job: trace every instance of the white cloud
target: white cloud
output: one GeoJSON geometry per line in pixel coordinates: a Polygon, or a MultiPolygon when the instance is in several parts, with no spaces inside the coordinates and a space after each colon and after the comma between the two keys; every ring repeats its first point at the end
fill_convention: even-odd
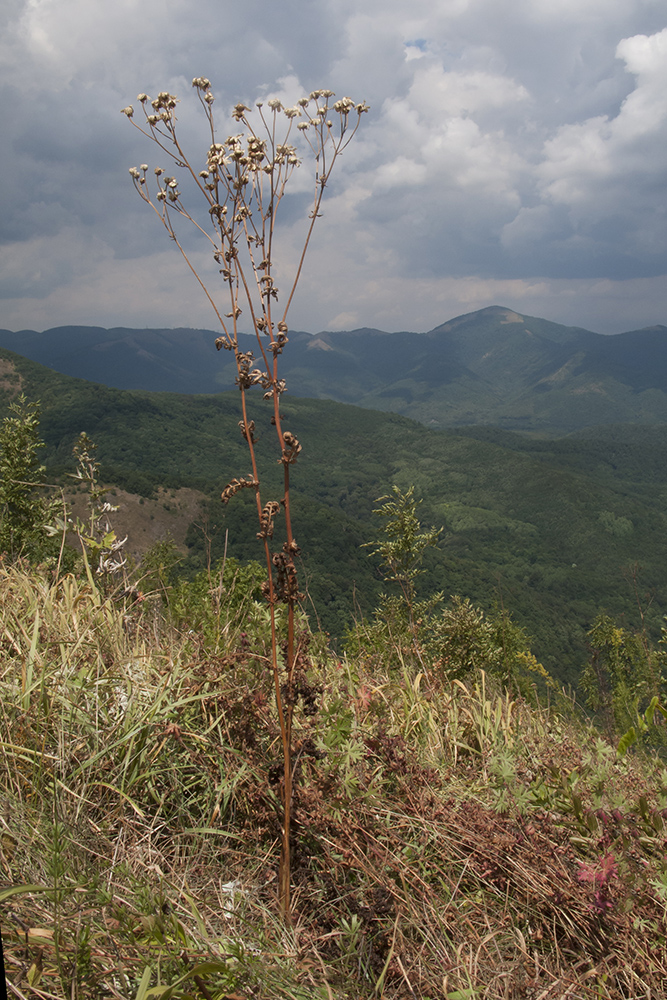
{"type": "Polygon", "coordinates": [[[664,152],[667,145],[667,28],[654,36],[637,36],[623,40],[617,47],[617,55],[625,60],[628,70],[637,77],[636,88],[627,96],[616,117],[599,116],[560,128],[555,136],[545,144],[545,160],[538,170],[544,191],[553,201],[574,204],[586,201],[595,204],[601,197],[600,186],[626,178],[631,171],[665,178],[664,161],[657,161],[645,155],[651,150],[664,152]]]}
{"type": "Polygon", "coordinates": [[[479,71],[448,71],[441,65],[429,60],[429,65],[418,66],[410,90],[410,101],[424,116],[457,117],[505,107],[513,103],[526,101],[529,95],[526,88],[508,77],[498,74],[479,71]]]}

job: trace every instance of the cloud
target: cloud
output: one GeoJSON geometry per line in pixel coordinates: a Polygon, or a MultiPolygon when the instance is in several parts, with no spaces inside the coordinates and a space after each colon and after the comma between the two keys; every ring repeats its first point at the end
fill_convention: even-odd
{"type": "MultiPolygon", "coordinates": [[[[0,324],[8,327],[63,323],[213,325],[190,275],[132,189],[127,169],[150,157],[150,149],[118,111],[142,91],[171,90],[182,98],[179,115],[184,144],[202,157],[208,138],[191,96],[191,77],[204,74],[215,83],[222,133],[232,129],[223,112],[235,102],[277,95],[288,101],[321,85],[372,103],[372,112],[335,173],[295,304],[292,326],[315,329],[343,324],[426,329],[460,311],[497,302],[604,330],[616,329],[634,309],[645,323],[667,322],[661,276],[667,272],[664,196],[667,142],[667,27],[659,0],[478,0],[311,0],[286,0],[278,5],[259,0],[200,0],[195,10],[188,0],[8,0],[0,12],[0,158],[5,208],[0,219],[0,324]]],[[[282,273],[295,267],[312,181],[304,171],[283,206],[282,273]]],[[[188,250],[207,267],[206,253],[193,233],[186,237],[188,250]]]]}
{"type": "Polygon", "coordinates": [[[603,276],[620,278],[636,275],[663,274],[667,268],[667,230],[665,226],[664,191],[667,180],[667,165],[664,154],[667,147],[667,29],[650,36],[640,35],[621,40],[615,52],[625,62],[627,70],[635,76],[635,85],[614,116],[600,115],[560,127],[553,136],[544,142],[542,161],[536,166],[535,175],[541,205],[522,207],[516,218],[505,226],[502,236],[504,246],[517,256],[534,247],[538,266],[547,267],[551,256],[551,273],[566,276],[603,276]]]}

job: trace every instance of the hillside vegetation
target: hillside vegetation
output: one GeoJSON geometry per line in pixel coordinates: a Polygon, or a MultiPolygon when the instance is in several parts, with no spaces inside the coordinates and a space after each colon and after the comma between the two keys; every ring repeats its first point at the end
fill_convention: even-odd
{"type": "Polygon", "coordinates": [[[624,757],[554,691],[550,710],[528,704],[485,657],[455,680],[431,665],[426,672],[390,641],[374,653],[336,658],[316,635],[300,632],[308,664],[296,726],[292,922],[285,926],[277,915],[280,755],[267,661],[269,624],[253,578],[231,563],[196,594],[173,601],[169,619],[161,602],[132,590],[105,596],[99,586],[71,573],[56,580],[20,565],[0,567],[0,750],[2,754],[1,917],[10,995],[21,998],[161,1000],[343,1000],[350,997],[434,1000],[595,998],[633,1000],[663,996],[667,987],[665,938],[667,773],[657,758],[624,757]]]}
{"type": "MultiPolygon", "coordinates": [[[[343,1000],[348,997],[435,1000],[586,997],[627,1000],[663,995],[667,986],[665,927],[667,828],[665,645],[598,614],[587,635],[592,649],[581,686],[599,729],[535,657],[529,638],[503,606],[486,612],[467,598],[419,591],[445,534],[422,525],[414,487],[393,487],[371,514],[371,551],[383,590],[366,615],[359,611],[337,652],[302,610],[267,606],[263,567],[226,553],[186,579],[175,573],[173,544],[158,541],[133,570],[88,436],[78,435],[73,454],[81,514],[63,511],[37,462],[39,446],[35,406],[19,395],[0,428],[0,750],[2,754],[0,834],[0,913],[9,991],[20,998],[154,1000],[343,1000]],[[289,773],[277,701],[290,634],[295,652],[293,675],[279,691],[291,714],[289,773]],[[283,905],[285,843],[288,850],[290,905],[283,905]],[[292,835],[283,834],[288,801],[292,835]]],[[[148,412],[140,395],[116,393],[116,413],[179,418],[178,399],[148,412]]],[[[347,407],[301,401],[312,427],[324,405],[330,444],[346,425],[347,407]]],[[[79,404],[92,391],[103,428],[106,398],[101,388],[59,383],[79,404]]],[[[398,436],[390,443],[399,459],[413,432],[428,438],[423,428],[392,416],[398,436]]],[[[453,447],[498,450],[499,445],[453,434],[453,447]]],[[[548,454],[530,459],[515,442],[514,460],[550,469],[548,454]]],[[[207,409],[226,402],[201,398],[195,416],[206,429],[207,409]]],[[[17,366],[4,372],[10,390],[31,373],[17,366]]],[[[123,470],[122,446],[109,431],[109,450],[123,470]]],[[[49,379],[37,370],[47,399],[49,379]]]]}
{"type": "MultiPolygon", "coordinates": [[[[373,535],[372,512],[376,500],[397,484],[423,497],[422,521],[444,529],[438,547],[428,554],[420,593],[444,592],[469,597],[488,611],[504,607],[531,635],[536,655],[557,678],[575,684],[588,655],[585,635],[601,610],[635,628],[644,624],[655,641],[667,606],[664,576],[666,552],[667,443],[661,428],[626,426],[600,427],[556,440],[532,439],[490,428],[465,428],[455,431],[432,431],[405,418],[324,401],[286,398],[281,406],[304,446],[292,489],[311,611],[330,635],[341,640],[357,612],[369,614],[382,587],[377,565],[362,546],[373,535]]],[[[156,497],[158,488],[195,488],[211,502],[188,535],[189,555],[181,568],[191,575],[227,552],[242,560],[257,558],[256,531],[249,522],[245,496],[223,509],[219,500],[222,487],[248,465],[239,431],[236,393],[190,396],[120,391],[66,377],[4,351],[6,400],[21,386],[30,398],[41,400],[41,431],[46,443],[45,460],[52,476],[64,476],[73,469],[72,447],[82,429],[96,442],[104,480],[135,494],[156,497]]],[[[171,514],[165,510],[164,531],[169,529],[171,514]]],[[[273,473],[277,487],[279,466],[272,464],[273,473]]],[[[257,446],[261,456],[266,444],[260,439],[257,446]]]]}

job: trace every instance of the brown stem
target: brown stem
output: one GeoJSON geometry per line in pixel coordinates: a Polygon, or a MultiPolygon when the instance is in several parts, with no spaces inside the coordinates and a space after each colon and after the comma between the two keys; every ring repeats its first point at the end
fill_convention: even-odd
{"type": "MultiPolygon", "coordinates": [[[[289,921],[291,910],[291,852],[290,848],[291,830],[292,762],[291,728],[292,710],[290,703],[285,706],[282,695],[278,657],[278,646],[275,610],[276,598],[273,581],[271,554],[268,542],[264,537],[264,547],[269,591],[268,596],[270,615],[271,645],[271,665],[273,674],[277,713],[280,727],[283,756],[284,778],[282,788],[283,817],[281,835],[281,855],[279,869],[279,903],[282,917],[289,921]]],[[[260,523],[262,512],[259,477],[254,446],[249,427],[246,398],[246,392],[242,388],[241,393],[244,431],[251,458],[253,477],[256,483],[255,492],[257,510],[260,523]]],[[[293,621],[292,607],[290,603],[288,614],[289,621],[293,621]]],[[[288,640],[288,666],[294,657],[289,654],[289,638],[288,640]]],[[[288,667],[288,692],[291,681],[291,672],[288,667]]],[[[289,631],[293,636],[293,625],[289,631]]]]}

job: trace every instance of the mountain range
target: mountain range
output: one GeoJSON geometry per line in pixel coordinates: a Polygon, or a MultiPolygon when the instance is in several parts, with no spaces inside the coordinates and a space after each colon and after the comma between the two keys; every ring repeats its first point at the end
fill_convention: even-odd
{"type": "MultiPolygon", "coordinates": [[[[452,319],[426,333],[386,333],[369,327],[352,331],[309,333],[291,330],[289,347],[281,358],[281,372],[293,396],[333,400],[403,414],[434,428],[486,424],[517,431],[556,436],[603,423],[667,423],[667,326],[661,325],[609,336],[524,315],[502,306],[493,306],[452,319]]],[[[39,332],[0,330],[0,346],[62,373],[117,388],[195,394],[213,393],[233,388],[236,371],[232,356],[214,351],[215,331],[192,329],[141,329],[64,326],[39,332]]],[[[255,336],[241,335],[241,349],[258,351],[255,336]]]]}

